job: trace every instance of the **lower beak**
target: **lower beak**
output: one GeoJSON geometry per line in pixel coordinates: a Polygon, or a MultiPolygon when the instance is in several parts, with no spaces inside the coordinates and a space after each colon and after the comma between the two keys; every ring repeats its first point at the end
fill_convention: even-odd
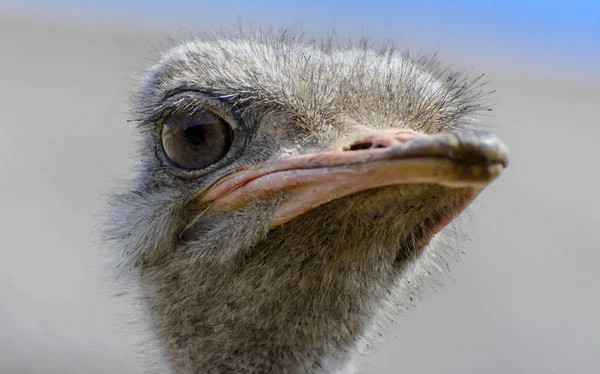
{"type": "Polygon", "coordinates": [[[238,170],[222,178],[198,196],[198,200],[203,203],[211,203],[214,210],[231,211],[239,208],[254,200],[263,199],[281,192],[286,192],[284,200],[271,219],[270,225],[274,228],[322,204],[365,190],[392,185],[413,184],[435,184],[450,188],[472,188],[474,197],[501,173],[508,163],[508,150],[492,133],[470,130],[446,132],[429,135],[396,130],[371,131],[369,136],[354,144],[360,146],[347,145],[334,150],[268,161],[242,170],[238,170]]]}

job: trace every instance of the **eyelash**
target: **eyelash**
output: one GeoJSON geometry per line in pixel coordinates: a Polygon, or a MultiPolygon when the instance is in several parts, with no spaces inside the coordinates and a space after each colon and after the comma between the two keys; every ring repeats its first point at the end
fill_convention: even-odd
{"type": "Polygon", "coordinates": [[[165,98],[163,103],[157,110],[160,114],[154,117],[159,117],[154,122],[159,122],[169,115],[181,111],[186,111],[191,115],[200,110],[209,110],[227,122],[234,131],[237,130],[240,124],[221,100],[208,95],[200,91],[187,90],[185,91],[179,91],[165,98]]]}

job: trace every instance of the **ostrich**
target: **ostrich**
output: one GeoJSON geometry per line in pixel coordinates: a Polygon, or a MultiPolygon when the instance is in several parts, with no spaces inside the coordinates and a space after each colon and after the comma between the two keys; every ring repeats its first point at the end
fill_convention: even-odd
{"type": "Polygon", "coordinates": [[[106,235],[122,252],[122,266],[136,278],[152,321],[152,328],[173,373],[353,373],[353,360],[365,346],[365,342],[394,311],[411,305],[412,296],[424,279],[445,269],[449,224],[507,165],[507,148],[492,134],[468,128],[473,114],[483,109],[481,84],[440,68],[433,58],[412,58],[386,45],[376,50],[365,43],[346,47],[327,42],[307,41],[284,32],[252,32],[236,34],[219,34],[185,42],[164,53],[142,79],[133,111],[140,131],[140,167],[130,188],[114,195],[106,235]]]}

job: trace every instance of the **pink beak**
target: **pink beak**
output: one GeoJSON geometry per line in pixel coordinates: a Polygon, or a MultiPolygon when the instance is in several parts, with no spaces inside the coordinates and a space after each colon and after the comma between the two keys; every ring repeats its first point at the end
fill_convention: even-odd
{"type": "Polygon", "coordinates": [[[262,199],[279,192],[286,191],[286,199],[279,207],[270,221],[272,228],[283,224],[317,206],[364,190],[391,185],[410,184],[435,184],[451,188],[469,187],[473,189],[472,197],[459,209],[440,223],[444,226],[470,203],[482,189],[498,176],[508,163],[508,150],[496,137],[488,133],[473,131],[448,132],[428,135],[409,130],[396,129],[372,130],[361,128],[360,132],[353,133],[327,150],[322,152],[272,160],[233,172],[220,179],[197,197],[200,202],[211,203],[213,209],[224,211],[234,210],[256,199],[262,199]]]}

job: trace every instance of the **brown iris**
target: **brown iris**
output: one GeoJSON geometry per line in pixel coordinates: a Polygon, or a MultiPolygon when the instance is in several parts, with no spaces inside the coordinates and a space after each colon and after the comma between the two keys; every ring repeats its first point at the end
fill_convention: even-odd
{"type": "Polygon", "coordinates": [[[199,110],[191,114],[183,112],[170,114],[164,119],[162,127],[162,144],[166,154],[170,161],[180,168],[193,170],[207,167],[223,158],[229,149],[233,140],[233,132],[229,124],[219,116],[208,110],[199,110]]]}

